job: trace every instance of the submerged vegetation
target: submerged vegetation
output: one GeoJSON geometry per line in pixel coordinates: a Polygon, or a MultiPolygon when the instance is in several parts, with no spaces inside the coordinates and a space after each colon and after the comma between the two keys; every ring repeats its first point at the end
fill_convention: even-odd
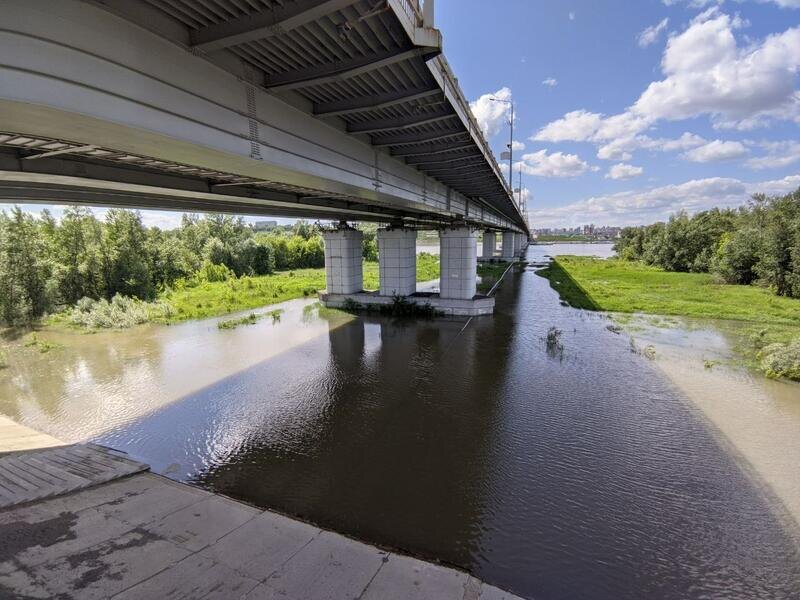
{"type": "Polygon", "coordinates": [[[496,262],[494,263],[479,263],[477,270],[477,274],[481,279],[477,286],[477,292],[480,294],[488,294],[497,282],[501,280],[504,274],[508,268],[510,263],[506,262],[496,262]]]}
{"type": "Polygon", "coordinates": [[[742,340],[737,349],[752,364],[771,376],[797,379],[800,372],[800,300],[775,295],[763,287],[725,284],[709,273],[678,273],[637,262],[614,259],[605,260],[572,256],[559,256],[548,268],[538,271],[569,305],[577,308],[623,313],[643,313],[729,320],[741,322],[742,340]]]}

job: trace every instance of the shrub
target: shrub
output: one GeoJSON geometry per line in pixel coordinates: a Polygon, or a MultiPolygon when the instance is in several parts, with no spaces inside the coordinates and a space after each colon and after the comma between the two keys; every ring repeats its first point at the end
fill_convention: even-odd
{"type": "Polygon", "coordinates": [[[147,303],[137,299],[116,294],[110,302],[104,299],[96,300],[89,298],[82,298],[69,313],[68,320],[73,325],[90,329],[100,329],[127,328],[156,319],[167,319],[175,315],[173,306],[163,302],[147,303]]]}
{"type": "Polygon", "coordinates": [[[757,354],[760,361],[760,365],[768,377],[777,378],[785,378],[800,381],[800,338],[787,344],[776,343],[768,345],[757,354]]]}

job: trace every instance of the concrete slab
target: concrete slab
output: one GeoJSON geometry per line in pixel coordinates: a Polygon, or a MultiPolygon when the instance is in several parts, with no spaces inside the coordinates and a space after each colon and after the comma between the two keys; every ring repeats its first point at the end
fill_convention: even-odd
{"type": "Polygon", "coordinates": [[[360,597],[380,568],[388,558],[388,554],[376,548],[351,540],[330,532],[323,532],[287,561],[285,565],[247,595],[247,600],[336,600],[360,597]]]}
{"type": "Polygon", "coordinates": [[[195,598],[269,598],[313,600],[351,598],[391,600],[396,599],[517,600],[514,596],[487,585],[462,572],[386,551],[316,527],[147,473],[140,474],[54,498],[0,510],[0,598],[58,598],[64,600],[102,598],[130,599],[195,598]]]}
{"type": "Polygon", "coordinates": [[[218,496],[211,495],[201,501],[190,505],[151,523],[144,525],[144,529],[189,550],[196,552],[216,542],[222,537],[243,525],[261,513],[258,509],[218,496]]]}
{"type": "Polygon", "coordinates": [[[150,577],[187,557],[190,552],[155,536],[142,529],[135,529],[115,539],[52,561],[45,562],[30,569],[20,569],[9,575],[0,575],[0,597],[7,592],[12,593],[6,597],[56,598],[71,598],[83,600],[106,599],[150,577]]]}
{"type": "Polygon", "coordinates": [[[225,536],[212,546],[203,550],[202,554],[220,563],[227,565],[248,576],[262,581],[277,571],[293,556],[320,534],[321,530],[304,523],[270,512],[264,512],[241,527],[225,536]]]}
{"type": "Polygon", "coordinates": [[[463,598],[470,577],[465,573],[409,557],[391,553],[387,562],[382,566],[361,597],[361,600],[435,600],[441,598],[463,598]]]}
{"type": "Polygon", "coordinates": [[[143,582],[135,585],[115,596],[114,600],[196,600],[201,598],[205,600],[229,600],[241,597],[258,585],[259,581],[245,576],[228,567],[215,562],[209,558],[194,554],[143,582]]]}
{"type": "Polygon", "coordinates": [[[0,456],[0,509],[18,504],[65,494],[140,472],[148,469],[147,465],[131,460],[122,454],[93,444],[78,444],[70,446],[55,447],[22,453],[11,453],[0,456]]]}

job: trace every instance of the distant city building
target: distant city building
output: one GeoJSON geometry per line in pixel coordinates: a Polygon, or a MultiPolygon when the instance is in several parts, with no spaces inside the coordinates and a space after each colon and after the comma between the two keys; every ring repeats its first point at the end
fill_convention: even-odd
{"type": "Polygon", "coordinates": [[[269,221],[256,221],[252,226],[255,231],[265,231],[270,230],[276,228],[278,224],[277,221],[271,220],[269,221]]]}
{"type": "Polygon", "coordinates": [[[597,226],[593,224],[586,225],[570,228],[541,228],[533,230],[534,237],[538,239],[543,237],[550,238],[573,238],[577,237],[594,241],[612,240],[620,237],[621,227],[605,226],[597,226]]]}

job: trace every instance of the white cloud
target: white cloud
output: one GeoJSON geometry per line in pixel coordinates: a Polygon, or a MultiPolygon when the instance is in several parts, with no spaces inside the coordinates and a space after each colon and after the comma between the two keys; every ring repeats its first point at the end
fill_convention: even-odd
{"type": "Polygon", "coordinates": [[[575,11],[570,11],[568,14],[568,16],[569,20],[574,21],[576,17],[576,15],[575,11]]]}
{"type": "Polygon", "coordinates": [[[512,143],[512,151],[518,152],[519,151],[523,151],[526,147],[524,143],[520,142],[521,141],[514,140],[512,143]]]}
{"type": "Polygon", "coordinates": [[[625,180],[637,177],[644,173],[644,168],[623,163],[619,163],[611,167],[605,177],[606,179],[621,180],[625,180]]]}
{"type": "Polygon", "coordinates": [[[578,141],[609,145],[613,141],[618,146],[600,149],[604,157],[629,161],[631,149],[618,150],[625,140],[638,136],[661,120],[682,120],[708,115],[717,128],[750,129],[767,125],[775,121],[793,121],[800,124],[800,93],[794,89],[800,65],[800,27],[794,27],[741,47],[737,43],[733,31],[746,25],[742,19],[721,13],[718,8],[714,7],[695,17],[683,33],[670,37],[662,59],[663,79],[651,83],[634,104],[622,113],[610,116],[585,110],[575,110],[541,128],[532,138],[538,141],[551,142],[578,141]]]}
{"type": "Polygon", "coordinates": [[[755,144],[760,148],[766,150],[766,155],[752,158],[745,163],[751,169],[759,170],[786,167],[800,161],[800,142],[794,141],[768,141],[755,144]]]}
{"type": "Polygon", "coordinates": [[[747,183],[731,178],[711,178],[637,191],[627,191],[614,194],[592,197],[563,206],[530,210],[531,221],[541,227],[558,227],[573,226],[589,222],[601,225],[634,225],[666,220],[670,215],[682,209],[690,213],[717,207],[734,207],[742,205],[755,193],[761,192],[771,195],[786,194],[800,187],[800,174],[778,180],[755,183],[747,183]]]}
{"type": "MultiPolygon", "coordinates": [[[[712,5],[722,5],[725,0],[662,0],[663,4],[670,6],[678,4],[682,2],[686,3],[690,8],[703,8],[712,5]]],[[[782,8],[800,8],[800,0],[754,0],[759,3],[767,3],[771,2],[782,8]]],[[[743,2],[745,0],[736,0],[739,2],[743,2]]]]}
{"type": "Polygon", "coordinates": [[[511,91],[508,87],[503,87],[495,92],[480,96],[477,100],[470,103],[470,107],[479,125],[487,138],[491,138],[499,132],[507,121],[510,114],[510,105],[506,102],[498,102],[491,99],[494,98],[501,100],[511,100],[512,96],[511,91]]]}
{"type": "Polygon", "coordinates": [[[578,156],[574,154],[566,154],[559,152],[548,154],[546,150],[536,152],[523,155],[521,163],[515,163],[514,168],[515,173],[521,167],[524,174],[543,177],[556,178],[576,177],[589,170],[590,166],[578,156]]]}
{"type": "Polygon", "coordinates": [[[794,83],[800,62],[800,27],[791,28],[782,33],[770,35],[761,42],[740,48],[734,36],[734,30],[742,26],[742,20],[711,10],[697,17],[683,33],[670,38],[662,60],[662,67],[666,79],[651,83],[630,110],[653,122],[660,119],[675,120],[686,119],[705,114],[716,120],[731,123],[783,109],[794,102],[794,83]]]}
{"type": "Polygon", "coordinates": [[[706,140],[700,136],[686,131],[677,139],[665,138],[654,138],[644,135],[640,135],[632,137],[625,137],[614,140],[602,146],[598,150],[597,157],[606,160],[631,160],[632,152],[639,149],[664,152],[684,151],[705,144],[706,140]]]}
{"type": "Polygon", "coordinates": [[[741,142],[735,141],[714,140],[684,153],[682,157],[692,162],[702,163],[719,162],[734,160],[746,156],[749,152],[747,148],[741,142]]]}
{"type": "Polygon", "coordinates": [[[544,85],[550,87],[554,87],[558,85],[558,81],[555,78],[549,77],[542,81],[543,86],[544,85]]]}
{"type": "Polygon", "coordinates": [[[665,18],[657,24],[646,28],[637,36],[638,45],[643,48],[647,47],[657,42],[661,34],[667,27],[669,22],[669,18],[665,18]]]}

